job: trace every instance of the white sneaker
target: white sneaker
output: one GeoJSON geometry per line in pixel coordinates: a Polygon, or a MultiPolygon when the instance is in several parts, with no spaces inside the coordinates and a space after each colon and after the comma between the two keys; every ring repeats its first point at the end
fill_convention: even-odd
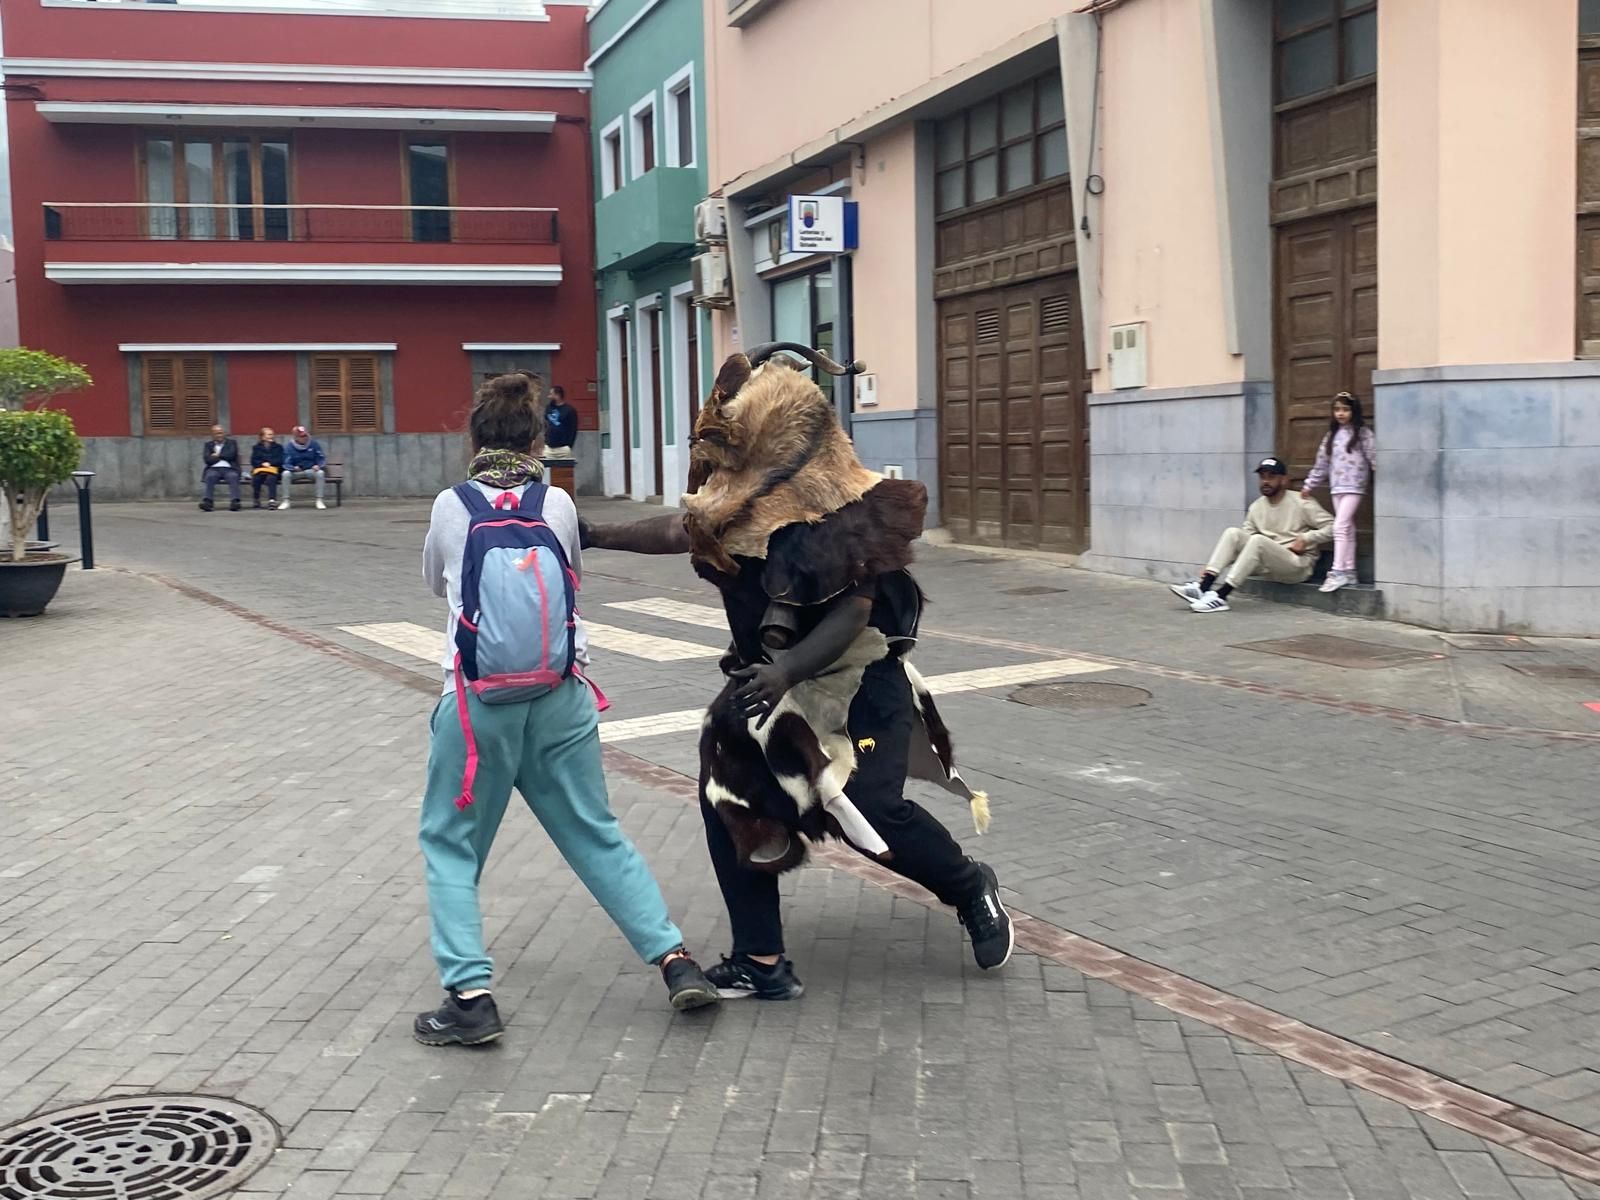
{"type": "Polygon", "coordinates": [[[286,497],[280,501],[277,506],[279,511],[288,510],[290,507],[290,500],[286,497]]]}
{"type": "Polygon", "coordinates": [[[1213,591],[1209,591],[1189,604],[1192,611],[1198,613],[1210,613],[1226,611],[1230,611],[1230,607],[1226,600],[1213,591]]]}
{"type": "Polygon", "coordinates": [[[1320,592],[1325,594],[1334,592],[1350,584],[1353,580],[1349,574],[1336,571],[1331,571],[1319,589],[1320,592]]]}
{"type": "Polygon", "coordinates": [[[316,508],[319,510],[325,510],[327,506],[326,505],[323,500],[319,499],[316,502],[316,508]]]}
{"type": "Polygon", "coordinates": [[[1181,584],[1175,584],[1169,585],[1169,590],[1180,599],[1190,603],[1200,600],[1203,595],[1198,579],[1181,584]]]}

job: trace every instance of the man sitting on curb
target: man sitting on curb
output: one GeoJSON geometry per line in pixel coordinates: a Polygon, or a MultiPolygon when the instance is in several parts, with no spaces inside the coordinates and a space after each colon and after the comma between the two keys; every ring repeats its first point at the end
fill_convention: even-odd
{"type": "Polygon", "coordinates": [[[1172,591],[1198,613],[1229,611],[1228,595],[1246,579],[1258,576],[1278,583],[1303,583],[1312,573],[1321,547],[1331,541],[1333,516],[1314,501],[1287,489],[1288,468],[1279,458],[1269,456],[1256,467],[1261,495],[1249,508],[1243,526],[1226,529],[1198,580],[1170,586],[1172,591]]]}

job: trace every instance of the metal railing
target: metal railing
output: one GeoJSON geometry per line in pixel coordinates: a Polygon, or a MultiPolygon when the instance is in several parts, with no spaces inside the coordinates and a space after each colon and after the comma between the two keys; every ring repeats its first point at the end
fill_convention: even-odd
{"type": "Polygon", "coordinates": [[[44,204],[44,230],[47,241],[234,241],[380,243],[488,243],[550,245],[559,240],[558,210],[549,208],[376,205],[285,205],[58,202],[44,204]]]}

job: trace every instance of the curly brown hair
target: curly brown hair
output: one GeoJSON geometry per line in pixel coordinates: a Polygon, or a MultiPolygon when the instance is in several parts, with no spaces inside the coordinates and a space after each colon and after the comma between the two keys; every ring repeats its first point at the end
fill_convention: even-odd
{"type": "Polygon", "coordinates": [[[544,424],[543,415],[539,410],[542,388],[536,377],[523,371],[490,378],[479,387],[469,418],[469,433],[474,451],[502,449],[531,455],[542,441],[544,424]]]}

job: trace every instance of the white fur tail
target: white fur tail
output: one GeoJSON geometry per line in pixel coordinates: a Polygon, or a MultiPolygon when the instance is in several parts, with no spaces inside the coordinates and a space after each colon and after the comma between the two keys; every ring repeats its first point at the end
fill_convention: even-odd
{"type": "Polygon", "coordinates": [[[991,818],[989,798],[987,792],[979,790],[972,793],[969,803],[975,830],[980,835],[985,834],[989,827],[991,818]]]}

